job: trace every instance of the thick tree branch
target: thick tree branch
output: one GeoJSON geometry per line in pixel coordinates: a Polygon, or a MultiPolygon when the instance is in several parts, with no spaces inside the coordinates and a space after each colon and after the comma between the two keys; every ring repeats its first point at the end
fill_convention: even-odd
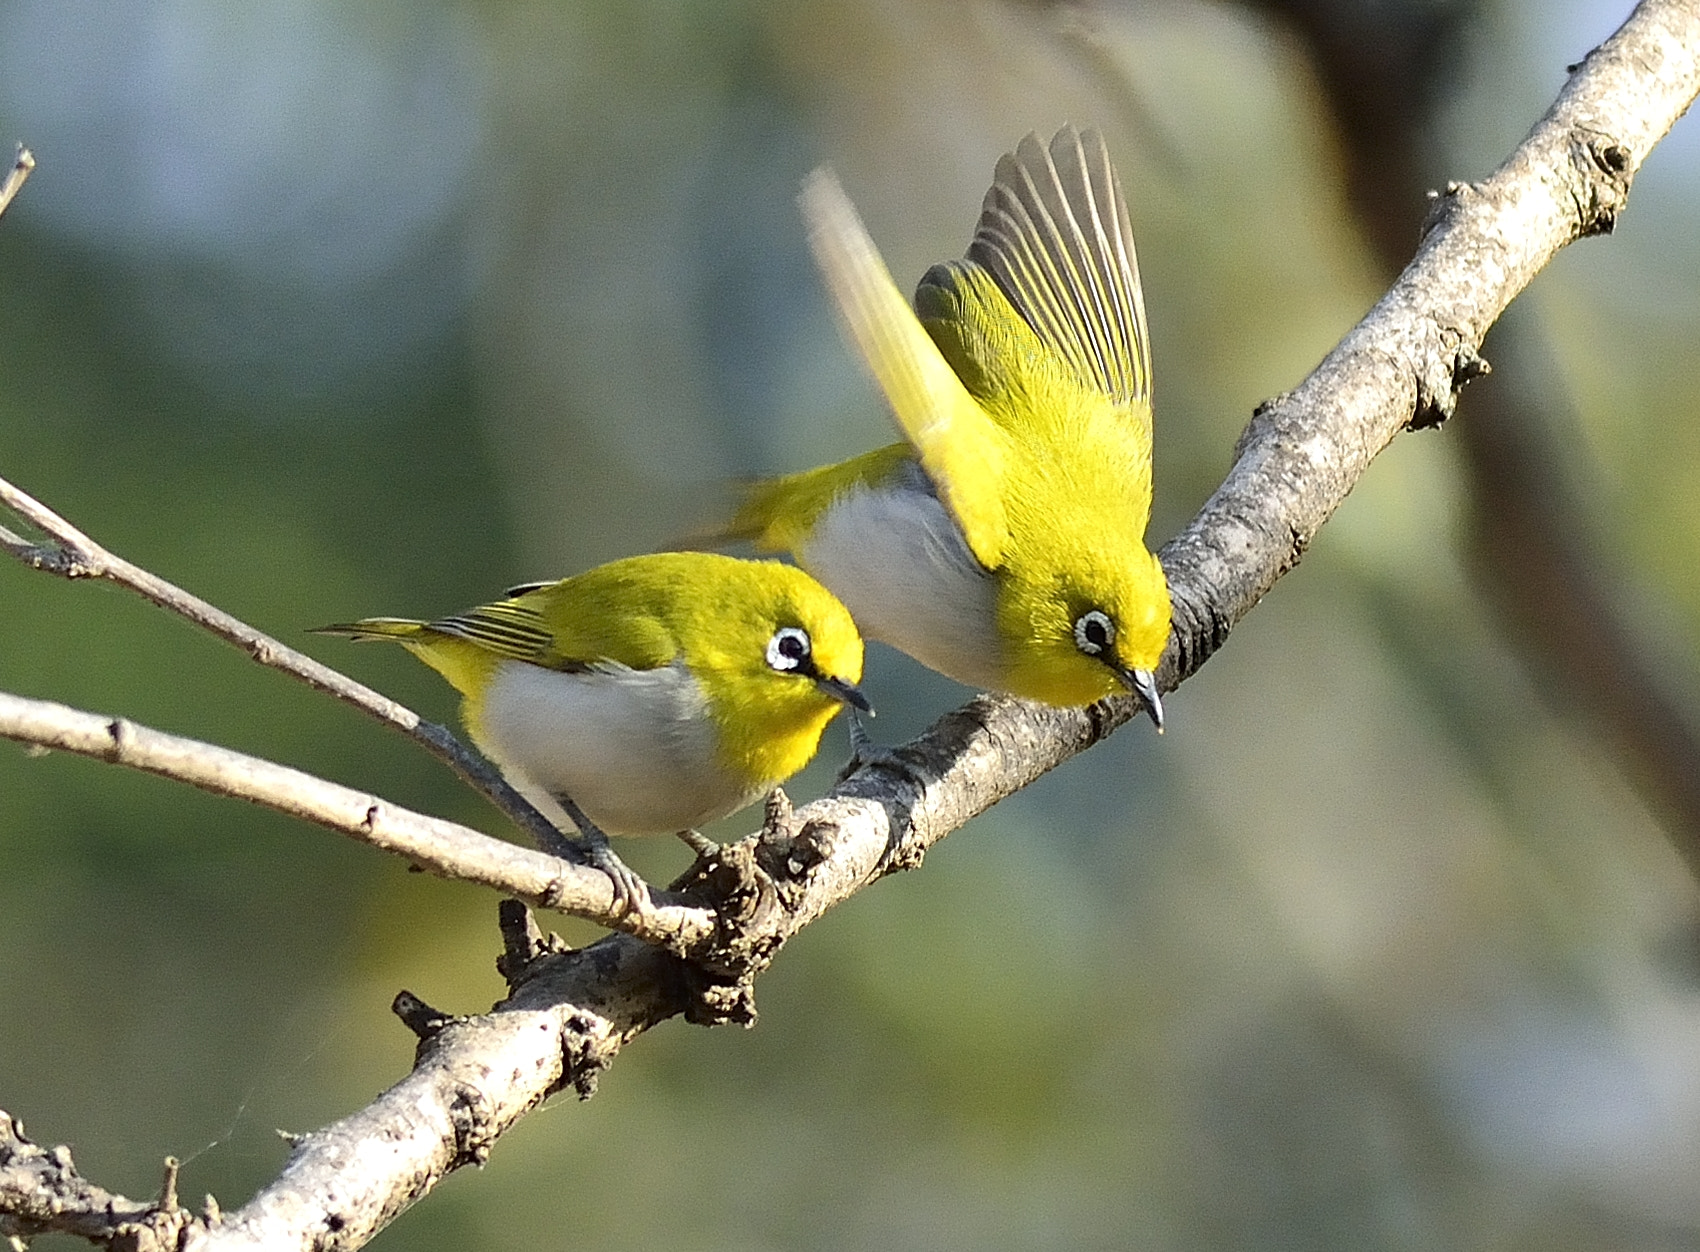
{"type": "Polygon", "coordinates": [[[164,1252],[175,1247],[192,1215],[177,1205],[175,1193],[176,1161],[167,1159],[165,1186],[159,1200],[143,1204],[113,1194],[85,1180],[77,1171],[67,1148],[43,1149],[26,1138],[22,1123],[0,1109],[0,1236],[19,1241],[47,1233],[64,1233],[132,1249],[136,1252],[164,1252]]]}
{"type": "MultiPolygon", "coordinates": [[[[950,714],[888,763],[863,769],[824,799],[791,814],[776,806],[763,833],[724,850],[695,883],[719,900],[717,936],[693,964],[619,934],[576,952],[544,953],[524,926],[506,925],[511,996],[485,1017],[446,1021],[423,1041],[415,1070],[365,1110],[299,1140],[281,1176],[239,1211],[219,1221],[196,1219],[186,1230],[185,1248],[355,1248],[459,1165],[483,1160],[495,1139],[523,1113],[563,1086],[585,1092],[627,1041],[675,1013],[701,1021],[749,1020],[751,982],[795,931],[887,870],[917,863],[925,849],[973,815],[1109,733],[1138,712],[1131,700],[1069,711],[985,696],[950,714]]],[[[1174,635],[1159,678],[1168,691],[1197,669],[1304,549],[1379,451],[1404,428],[1435,424],[1452,410],[1458,388],[1478,370],[1481,335],[1528,281],[1566,243],[1609,227],[1647,153],[1700,90],[1700,15],[1693,4],[1650,0],[1577,72],[1547,116],[1503,166],[1483,183],[1450,189],[1418,254],[1392,289],[1297,390],[1260,409],[1241,440],[1235,467],[1193,522],[1162,551],[1176,608],[1174,635]]],[[[409,1011],[415,1025],[435,1019],[409,1011]]]]}
{"type": "Polygon", "coordinates": [[[1434,207],[1431,226],[1417,254],[1384,297],[1298,389],[1262,407],[1241,440],[1241,452],[1227,480],[1163,556],[1202,578],[1184,577],[1175,592],[1179,675],[1194,670],[1231,626],[1298,557],[1374,456],[1402,429],[1437,424],[1452,412],[1460,386],[1481,369],[1480,342],[1496,318],[1559,249],[1584,236],[1607,232],[1623,206],[1634,174],[1656,143],[1688,108],[1700,83],[1700,12],[1681,0],[1649,0],[1639,6],[1624,27],[1579,65],[1553,107],[1500,168],[1480,184],[1452,184],[1434,207]]]}

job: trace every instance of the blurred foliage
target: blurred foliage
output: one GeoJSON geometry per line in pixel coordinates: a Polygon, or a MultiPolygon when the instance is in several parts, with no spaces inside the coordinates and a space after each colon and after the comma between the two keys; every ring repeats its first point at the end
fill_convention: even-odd
{"type": "MultiPolygon", "coordinates": [[[[1344,206],[1329,123],[1295,43],[1232,6],[1191,0],[1063,9],[1019,0],[610,1],[0,0],[0,135],[30,142],[41,166],[0,228],[0,471],[127,556],[439,718],[450,693],[405,656],[302,637],[303,627],[371,612],[447,612],[511,584],[664,544],[717,514],[736,476],[803,467],[890,438],[876,398],[838,338],[810,267],[792,195],[813,163],[835,164],[902,282],[963,248],[996,155],[1067,120],[1105,129],[1129,190],[1153,326],[1158,408],[1157,540],[1174,530],[1216,484],[1251,406],[1296,381],[1376,297],[1379,281],[1344,206]]],[[[1445,434],[1402,439],[1375,467],[1305,559],[1174,701],[1167,737],[1133,728],[957,833],[918,872],[882,883],[802,936],[761,984],[762,1023],[750,1034],[667,1025],[628,1051],[587,1106],[558,1101],[380,1237],[377,1247],[991,1248],[1646,1249],[1700,1246],[1700,1041],[1693,887],[1626,785],[1589,744],[1586,709],[1557,715],[1539,702],[1458,569],[1453,455],[1445,434]]],[[[165,1153],[185,1157],[184,1193],[238,1205],[283,1159],[273,1128],[308,1129],[349,1111],[405,1071],[412,1042],[386,1011],[400,986],[456,1012],[496,999],[494,901],[278,817],[79,760],[0,749],[0,1103],[109,1187],[150,1195],[165,1153]]],[[[1668,642],[1700,641],[1696,170],[1691,122],[1652,157],[1616,237],[1568,252],[1532,290],[1594,523],[1668,642]]],[[[235,745],[497,831],[498,820],[418,751],[126,595],[0,565],[0,686],[235,745]]],[[[1629,4],[1485,4],[1447,122],[1461,177],[1480,176],[1525,132],[1575,61],[1629,4]]],[[[880,648],[868,677],[882,737],[912,734],[962,693],[880,648]]],[[[665,841],[630,851],[639,870],[664,879],[684,855],[665,841]]],[[[828,760],[792,788],[803,799],[828,785],[828,760]]]]}

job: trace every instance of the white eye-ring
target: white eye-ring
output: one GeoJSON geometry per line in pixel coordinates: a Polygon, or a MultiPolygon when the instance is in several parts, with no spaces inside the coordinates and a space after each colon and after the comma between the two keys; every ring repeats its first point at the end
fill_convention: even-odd
{"type": "Polygon", "coordinates": [[[795,672],[810,662],[811,644],[808,633],[801,628],[788,626],[778,629],[767,644],[766,661],[773,670],[783,672],[795,672]]]}
{"type": "Polygon", "coordinates": [[[1100,610],[1095,609],[1087,612],[1077,619],[1073,627],[1073,634],[1078,649],[1087,655],[1096,656],[1104,654],[1113,647],[1116,637],[1116,626],[1109,616],[1100,610]]]}

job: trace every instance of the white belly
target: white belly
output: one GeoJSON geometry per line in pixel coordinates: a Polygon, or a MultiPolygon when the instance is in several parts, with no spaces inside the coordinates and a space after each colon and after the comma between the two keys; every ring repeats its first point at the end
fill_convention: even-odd
{"type": "Polygon", "coordinates": [[[854,490],[833,503],[822,515],[797,557],[800,564],[844,601],[865,637],[889,643],[934,669],[970,686],[1001,689],[1004,657],[996,626],[996,583],[973,556],[941,502],[928,491],[901,478],[894,485],[854,490]]]}
{"type": "Polygon", "coordinates": [[[482,703],[480,743],[522,792],[569,796],[605,833],[621,835],[668,833],[690,828],[736,811],[757,797],[750,787],[721,768],[715,749],[715,733],[700,686],[678,665],[643,672],[616,667],[585,673],[565,673],[509,661],[499,669],[482,703]]]}

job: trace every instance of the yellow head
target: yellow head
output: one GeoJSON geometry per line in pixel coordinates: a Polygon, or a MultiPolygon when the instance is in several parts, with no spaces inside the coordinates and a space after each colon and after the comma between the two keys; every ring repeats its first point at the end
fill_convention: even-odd
{"type": "Polygon", "coordinates": [[[1005,567],[998,609],[1000,635],[1004,641],[1008,689],[1027,698],[1059,705],[1081,705],[1116,694],[1138,693],[1161,731],[1162,711],[1152,675],[1166,645],[1170,626],[1170,603],[1162,567],[1143,546],[1104,553],[1082,543],[1053,565],[1016,560],[1005,567]]]}
{"type": "Polygon", "coordinates": [[[844,704],[869,712],[868,703],[857,688],[863,669],[863,641],[847,609],[817,581],[798,568],[770,561],[747,561],[706,553],[676,553],[653,558],[692,567],[692,576],[674,584],[669,608],[682,661],[701,686],[718,729],[721,763],[732,772],[765,786],[795,774],[814,756],[825,726],[844,704]]]}
{"type": "MultiPolygon", "coordinates": [[[[985,272],[964,268],[947,274],[961,300],[951,307],[956,316],[927,324],[1017,454],[1005,457],[996,487],[1010,525],[998,569],[998,631],[1004,646],[1005,686],[1016,694],[1054,704],[1079,705],[1122,692],[1138,692],[1161,730],[1163,713],[1151,675],[1161,656],[1170,628],[1170,602],[1163,568],[1142,542],[1151,500],[1150,414],[1144,396],[1117,398],[1082,382],[1077,372],[1029,326],[985,272]]],[[[933,287],[928,295],[936,308],[950,292],[933,287]]]]}

